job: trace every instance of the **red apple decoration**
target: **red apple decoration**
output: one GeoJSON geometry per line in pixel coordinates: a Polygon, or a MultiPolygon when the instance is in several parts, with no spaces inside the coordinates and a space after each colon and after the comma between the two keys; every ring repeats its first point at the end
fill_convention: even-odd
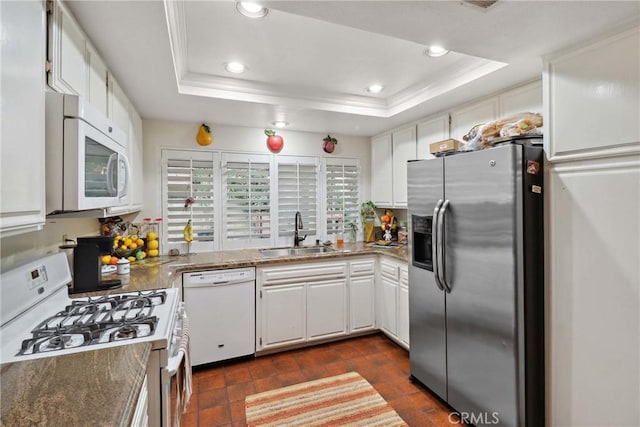
{"type": "Polygon", "coordinates": [[[276,153],[280,152],[282,150],[284,142],[282,136],[276,134],[275,130],[267,129],[265,131],[265,135],[267,135],[267,146],[271,152],[276,153]]]}
{"type": "Polygon", "coordinates": [[[338,142],[336,138],[332,137],[328,134],[327,137],[323,138],[323,147],[322,145],[323,150],[327,153],[333,153],[335,146],[338,142]]]}

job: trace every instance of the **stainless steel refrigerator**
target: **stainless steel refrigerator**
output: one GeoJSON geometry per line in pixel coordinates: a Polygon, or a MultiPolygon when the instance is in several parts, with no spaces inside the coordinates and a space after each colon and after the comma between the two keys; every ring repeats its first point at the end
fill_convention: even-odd
{"type": "Polygon", "coordinates": [[[543,149],[537,146],[509,144],[485,150],[408,163],[408,181],[409,249],[411,260],[409,272],[410,314],[410,367],[412,377],[426,386],[474,425],[544,426],[544,334],[543,231],[543,149]]]}

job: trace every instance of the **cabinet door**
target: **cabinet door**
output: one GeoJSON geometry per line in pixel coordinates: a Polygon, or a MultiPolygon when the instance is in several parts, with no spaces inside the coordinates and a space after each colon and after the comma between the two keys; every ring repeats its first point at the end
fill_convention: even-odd
{"type": "Polygon", "coordinates": [[[44,2],[4,2],[0,3],[0,12],[2,35],[0,54],[0,85],[2,89],[2,123],[0,137],[0,229],[2,236],[41,229],[45,221],[45,178],[44,174],[45,154],[45,105],[44,70],[45,47],[43,43],[45,36],[45,19],[44,2]]]}
{"type": "Polygon", "coordinates": [[[61,2],[56,1],[52,3],[52,18],[49,24],[49,59],[51,66],[48,82],[50,86],[59,92],[75,94],[85,96],[87,85],[86,58],[86,37],[81,28],[70,13],[61,2]]]}
{"type": "Polygon", "coordinates": [[[355,332],[363,330],[375,329],[375,299],[374,276],[365,276],[365,277],[350,278],[349,289],[350,327],[348,332],[355,332]]]}
{"type": "MultiPolygon", "coordinates": [[[[106,116],[108,116],[108,93],[107,76],[108,72],[107,67],[93,46],[89,43],[87,43],[87,53],[88,77],[88,99],[90,103],[106,116]]],[[[128,129],[122,129],[125,131],[128,129]]]]}
{"type": "Polygon", "coordinates": [[[417,128],[416,159],[424,159],[435,158],[429,151],[429,145],[432,143],[444,140],[449,138],[449,114],[437,117],[418,123],[417,128]]]}
{"type": "Polygon", "coordinates": [[[408,347],[409,345],[409,295],[408,270],[405,266],[400,269],[400,282],[398,290],[398,339],[408,347]]]}
{"type": "Polygon", "coordinates": [[[296,343],[305,342],[306,294],[304,284],[265,286],[260,292],[259,302],[261,310],[260,326],[261,336],[258,343],[258,348],[266,348],[296,343]]]}
{"type": "Polygon", "coordinates": [[[383,331],[393,336],[397,336],[397,295],[398,283],[386,277],[381,277],[381,315],[382,317],[380,326],[383,331]]]}
{"type": "Polygon", "coordinates": [[[537,81],[532,83],[519,87],[499,95],[500,107],[500,114],[501,118],[508,117],[518,113],[525,112],[542,113],[542,81],[537,81]]]}
{"type": "Polygon", "coordinates": [[[307,334],[309,340],[317,339],[326,337],[346,334],[347,330],[346,308],[346,279],[336,279],[327,281],[309,283],[307,290],[307,334]]]}
{"type": "Polygon", "coordinates": [[[128,115],[129,103],[125,93],[113,76],[109,73],[108,77],[109,93],[109,117],[118,128],[125,132],[129,129],[129,117],[128,115]]]}
{"type": "Polygon", "coordinates": [[[394,207],[407,207],[407,160],[415,160],[416,146],[416,127],[412,126],[392,133],[392,152],[393,160],[392,171],[393,177],[392,184],[393,192],[392,194],[394,207]]]}
{"type": "Polygon", "coordinates": [[[377,206],[384,207],[391,207],[393,202],[392,197],[392,193],[393,189],[391,184],[392,176],[392,150],[391,135],[387,134],[372,138],[371,143],[371,199],[377,206]]]}
{"type": "Polygon", "coordinates": [[[142,208],[144,203],[143,168],[143,136],[142,119],[130,103],[129,114],[130,119],[129,134],[129,154],[131,182],[130,189],[130,205],[132,210],[138,210],[142,208]]]}
{"type": "Polygon", "coordinates": [[[463,136],[466,135],[473,126],[491,121],[497,119],[498,113],[498,98],[495,97],[451,112],[451,137],[458,140],[463,141],[463,136]]]}

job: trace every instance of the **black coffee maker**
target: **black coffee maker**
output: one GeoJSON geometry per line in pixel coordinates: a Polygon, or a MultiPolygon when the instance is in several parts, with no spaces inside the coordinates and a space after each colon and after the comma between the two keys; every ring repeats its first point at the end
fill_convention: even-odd
{"type": "Polygon", "coordinates": [[[102,273],[101,256],[111,254],[113,248],[114,236],[93,236],[91,237],[77,237],[77,245],[74,249],[73,270],[74,268],[73,285],[73,289],[70,289],[69,293],[80,293],[97,291],[117,288],[122,286],[121,280],[117,279],[109,280],[102,280],[102,273]]]}

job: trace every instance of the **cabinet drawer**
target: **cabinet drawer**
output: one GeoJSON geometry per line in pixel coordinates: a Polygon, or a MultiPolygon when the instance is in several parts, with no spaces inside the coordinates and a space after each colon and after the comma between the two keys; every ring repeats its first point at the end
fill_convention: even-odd
{"type": "Polygon", "coordinates": [[[260,269],[258,275],[262,284],[265,285],[277,283],[286,283],[301,282],[313,280],[322,280],[330,278],[346,277],[347,269],[347,265],[345,261],[338,263],[324,263],[302,264],[291,266],[286,266],[260,269]]]}
{"type": "Polygon", "coordinates": [[[389,263],[382,261],[381,264],[381,275],[395,281],[397,281],[399,277],[399,273],[398,271],[399,269],[397,265],[389,263]]]}
{"type": "Polygon", "coordinates": [[[354,261],[350,263],[350,276],[352,277],[369,275],[373,275],[375,272],[375,261],[372,259],[368,260],[354,261]]]}

